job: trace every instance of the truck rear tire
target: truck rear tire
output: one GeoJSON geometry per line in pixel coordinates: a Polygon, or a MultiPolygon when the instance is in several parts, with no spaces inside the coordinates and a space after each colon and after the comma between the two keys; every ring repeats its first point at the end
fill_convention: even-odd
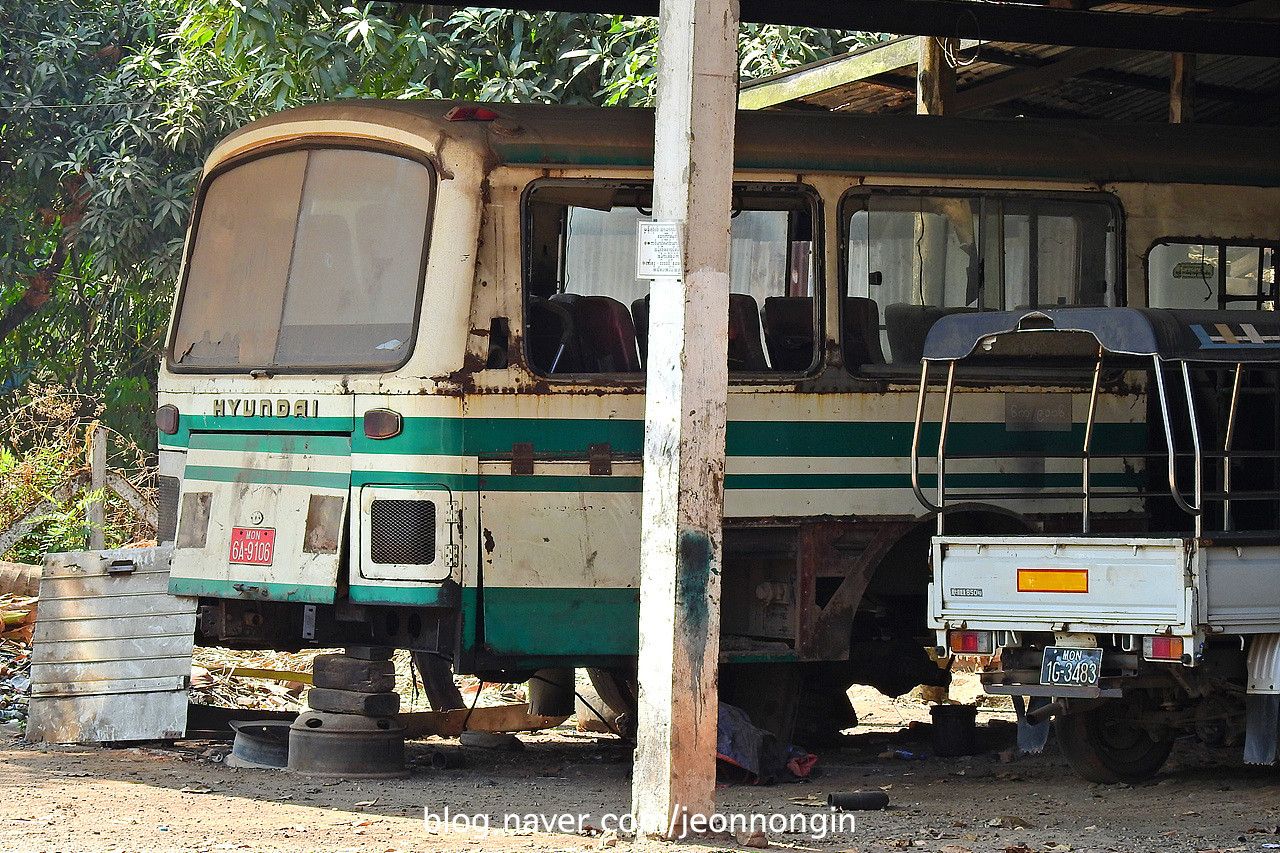
{"type": "Polygon", "coordinates": [[[1055,719],[1054,728],[1063,752],[1073,770],[1089,781],[1106,784],[1141,781],[1155,774],[1165,762],[1172,748],[1173,739],[1154,739],[1147,729],[1128,718],[1125,705],[1113,701],[1085,711],[1061,716],[1055,719]]]}

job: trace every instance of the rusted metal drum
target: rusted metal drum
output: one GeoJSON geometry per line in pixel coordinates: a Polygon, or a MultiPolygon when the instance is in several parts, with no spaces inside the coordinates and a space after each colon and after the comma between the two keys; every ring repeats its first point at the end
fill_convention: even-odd
{"type": "Polygon", "coordinates": [[[310,710],[301,714],[290,726],[288,758],[288,769],[308,775],[349,778],[399,778],[409,775],[405,762],[404,742],[405,726],[394,717],[322,712],[310,710]]]}
{"type": "Polygon", "coordinates": [[[288,764],[289,723],[282,721],[233,721],[229,724],[236,732],[231,753],[226,760],[228,766],[248,768],[284,768],[288,764]]]}

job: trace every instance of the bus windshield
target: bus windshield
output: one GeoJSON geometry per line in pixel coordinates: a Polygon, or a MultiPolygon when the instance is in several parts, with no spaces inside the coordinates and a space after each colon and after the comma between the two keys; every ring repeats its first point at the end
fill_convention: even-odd
{"type": "Polygon", "coordinates": [[[389,154],[357,149],[317,149],[282,152],[249,161],[214,176],[201,197],[169,356],[175,369],[253,369],[315,370],[333,367],[391,369],[405,361],[411,349],[430,213],[432,174],[424,164],[389,154]]]}

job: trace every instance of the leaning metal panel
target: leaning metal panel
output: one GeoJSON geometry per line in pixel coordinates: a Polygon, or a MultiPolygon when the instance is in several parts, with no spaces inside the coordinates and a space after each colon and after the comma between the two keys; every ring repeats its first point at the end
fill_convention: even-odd
{"type": "Polygon", "coordinates": [[[40,584],[40,604],[34,635],[31,670],[32,686],[27,736],[30,741],[65,742],[129,741],[180,737],[186,732],[187,694],[194,640],[196,599],[168,594],[170,545],[151,548],[48,554],[40,584]]]}

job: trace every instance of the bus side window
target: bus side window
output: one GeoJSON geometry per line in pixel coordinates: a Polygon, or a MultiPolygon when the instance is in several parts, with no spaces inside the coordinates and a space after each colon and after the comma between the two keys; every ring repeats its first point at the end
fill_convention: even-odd
{"type": "MultiPolygon", "coordinates": [[[[635,278],[637,223],[651,214],[651,189],[647,183],[594,180],[537,181],[528,192],[525,207],[524,285],[526,302],[525,356],[530,367],[541,374],[640,374],[648,358],[649,282],[635,278]]],[[[810,189],[793,185],[735,185],[731,232],[727,359],[731,374],[809,371],[823,350],[814,336],[816,279],[812,263],[815,197],[810,189]],[[805,334],[786,334],[788,344],[766,343],[761,306],[774,298],[798,298],[809,306],[805,334]],[[780,347],[803,348],[783,355],[780,347]]]]}
{"type": "Polygon", "coordinates": [[[1149,250],[1146,264],[1149,306],[1163,308],[1191,308],[1249,310],[1276,310],[1277,246],[1250,246],[1211,240],[1201,242],[1160,241],[1149,250]]]}
{"type": "Polygon", "coordinates": [[[897,366],[918,365],[929,328],[941,317],[960,312],[1025,310],[1042,307],[1113,304],[1115,283],[1121,279],[1115,243],[1119,210],[1105,194],[968,191],[963,193],[888,190],[850,193],[844,202],[846,299],[866,298],[867,305],[845,302],[841,331],[846,365],[851,369],[879,364],[881,353],[897,366]],[[854,318],[883,313],[877,348],[870,347],[870,332],[880,321],[854,322],[854,318]]]}

